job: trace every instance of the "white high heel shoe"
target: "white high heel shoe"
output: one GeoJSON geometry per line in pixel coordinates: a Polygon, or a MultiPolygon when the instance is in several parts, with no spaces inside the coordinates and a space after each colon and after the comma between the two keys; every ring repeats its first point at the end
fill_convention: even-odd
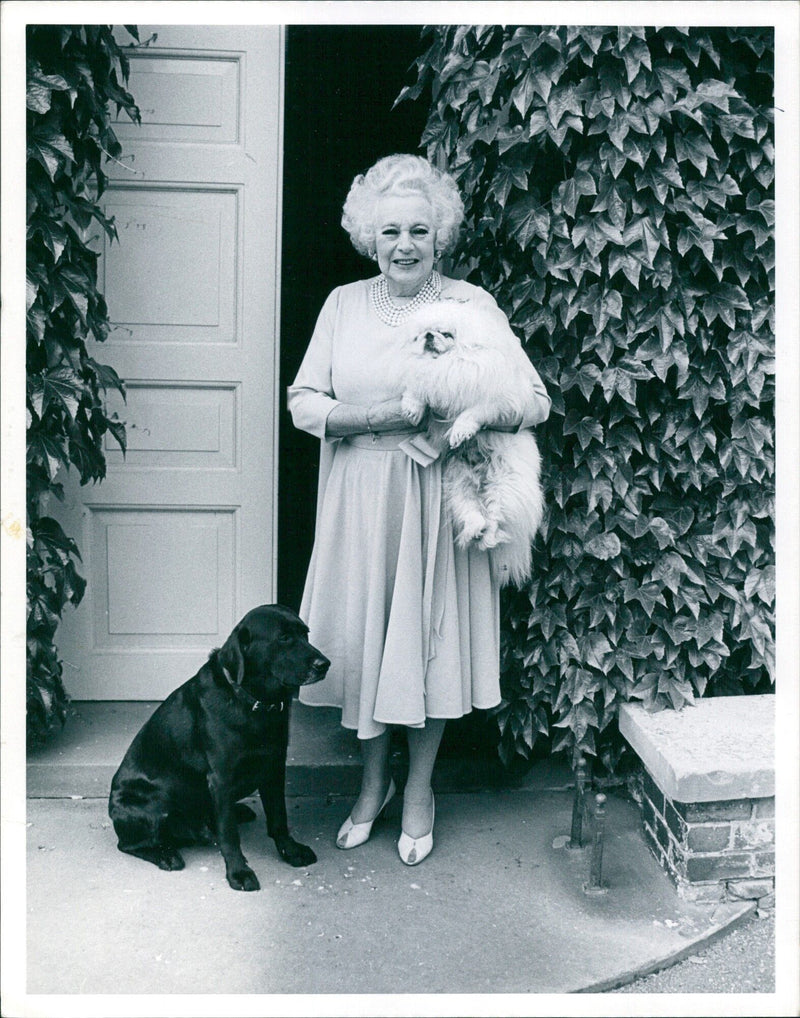
{"type": "Polygon", "coordinates": [[[370,821],[354,824],[350,815],[339,829],[336,840],[337,848],[348,850],[359,846],[369,839],[373,825],[394,796],[396,789],[394,782],[391,778],[386,795],[375,817],[370,821]]]}
{"type": "Polygon", "coordinates": [[[435,816],[435,799],[431,791],[432,817],[430,831],[422,837],[414,839],[401,830],[401,835],[397,844],[398,852],[403,863],[410,866],[419,864],[429,855],[433,847],[433,828],[435,816]]]}

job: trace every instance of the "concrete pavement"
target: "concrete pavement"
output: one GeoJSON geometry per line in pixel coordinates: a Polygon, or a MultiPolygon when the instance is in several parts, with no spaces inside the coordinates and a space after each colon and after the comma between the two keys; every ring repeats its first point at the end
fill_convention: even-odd
{"type": "Polygon", "coordinates": [[[347,854],[335,848],[332,837],[348,807],[344,799],[311,796],[289,801],[294,835],[315,847],[318,863],[296,871],[280,861],[259,820],[243,829],[244,850],[263,887],[251,895],[228,889],[220,855],[214,847],[186,850],[187,869],[171,874],[118,852],[102,800],[30,800],[28,812],[28,993],[237,993],[566,993],[605,990],[693,951],[749,912],[749,905],[689,906],[681,903],[641,840],[635,806],[621,799],[609,798],[604,897],[587,897],[582,889],[588,870],[588,850],[571,854],[563,846],[571,815],[568,793],[499,792],[438,795],[434,853],[418,868],[405,868],[396,853],[399,804],[377,825],[371,842],[347,854]]]}
{"type": "Polygon", "coordinates": [[[397,798],[367,844],[348,853],[336,849],[333,836],[347,812],[359,767],[345,733],[316,725],[310,742],[301,732],[307,718],[295,724],[290,752],[290,823],[294,836],[315,848],[318,863],[295,871],[282,862],[266,837],[260,803],[250,800],[259,818],[242,829],[244,851],[262,884],[260,893],[233,892],[225,882],[223,861],[215,847],[185,849],[186,870],[171,874],[119,852],[106,812],[106,768],[120,759],[125,746],[111,740],[103,724],[96,733],[105,750],[80,732],[32,757],[27,819],[27,994],[328,994],[535,994],[594,993],[614,988],[702,949],[752,912],[750,903],[696,906],[681,901],[643,842],[637,806],[621,795],[609,794],[603,876],[608,892],[595,898],[584,894],[591,850],[567,851],[572,802],[568,770],[546,761],[508,788],[477,754],[445,754],[438,774],[435,851],[420,867],[405,868],[395,852],[401,805],[397,798]],[[469,788],[483,770],[485,778],[480,792],[469,788]],[[45,767],[52,766],[49,795],[45,767]]]}

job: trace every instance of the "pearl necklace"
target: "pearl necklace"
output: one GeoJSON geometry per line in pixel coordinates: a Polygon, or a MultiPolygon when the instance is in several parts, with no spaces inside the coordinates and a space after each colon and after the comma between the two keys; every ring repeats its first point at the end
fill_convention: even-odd
{"type": "Polygon", "coordinates": [[[439,273],[434,269],[424,284],[411,301],[404,305],[398,305],[394,303],[390,295],[386,278],[382,275],[375,278],[370,287],[370,297],[373,308],[380,319],[389,326],[396,327],[421,306],[439,299],[442,285],[439,273]]]}

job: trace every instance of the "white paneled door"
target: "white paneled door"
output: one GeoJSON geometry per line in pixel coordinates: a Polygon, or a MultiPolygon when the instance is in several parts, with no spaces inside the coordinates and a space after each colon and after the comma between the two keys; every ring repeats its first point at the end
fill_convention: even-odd
{"type": "Polygon", "coordinates": [[[115,217],[120,243],[106,244],[101,260],[101,284],[115,328],[92,355],[114,367],[127,384],[127,402],[110,400],[127,425],[128,451],[125,459],[109,437],[107,479],[93,487],[68,486],[66,525],[79,541],[88,585],[82,605],[68,614],[59,635],[67,690],[74,699],[161,699],[198,668],[211,648],[222,643],[239,617],[256,604],[274,600],[275,576],[278,320],[283,36],[280,27],[140,27],[141,39],[157,32],[157,41],[133,54],[129,87],[141,110],[142,126],[131,125],[122,115],[116,130],[126,156],[104,198],[108,212],[115,217]]]}

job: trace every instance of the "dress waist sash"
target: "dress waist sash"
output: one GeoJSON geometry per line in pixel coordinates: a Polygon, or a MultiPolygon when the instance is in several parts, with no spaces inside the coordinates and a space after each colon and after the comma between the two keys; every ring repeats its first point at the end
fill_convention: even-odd
{"type": "Polygon", "coordinates": [[[420,433],[412,430],[390,433],[355,434],[348,436],[345,440],[350,444],[359,448],[372,449],[376,451],[397,450],[401,448],[401,443],[420,433]]]}

